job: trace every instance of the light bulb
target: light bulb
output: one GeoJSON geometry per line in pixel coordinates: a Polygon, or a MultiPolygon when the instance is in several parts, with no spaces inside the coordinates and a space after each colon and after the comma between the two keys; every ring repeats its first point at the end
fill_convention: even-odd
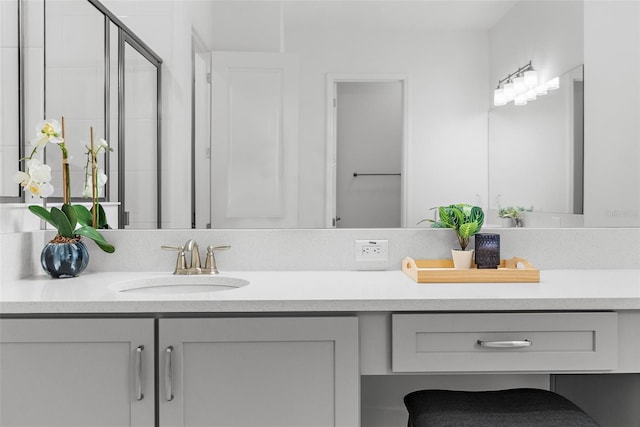
{"type": "Polygon", "coordinates": [[[537,95],[546,95],[547,93],[547,89],[546,84],[542,84],[535,88],[535,91],[537,95]]]}
{"type": "Polygon", "coordinates": [[[547,82],[546,86],[547,90],[554,90],[558,89],[560,85],[559,82],[559,77],[555,77],[547,82]]]}
{"type": "Polygon", "coordinates": [[[532,69],[527,71],[524,74],[524,82],[527,88],[532,89],[530,88],[535,88],[538,84],[538,80],[537,73],[535,70],[532,69]]]}
{"type": "Polygon", "coordinates": [[[503,87],[503,92],[505,99],[506,102],[510,102],[510,101],[514,100],[515,94],[513,84],[510,80],[503,87]]]}
{"type": "Polygon", "coordinates": [[[497,106],[501,106],[506,105],[507,102],[502,88],[496,88],[494,91],[494,105],[497,106]]]}
{"type": "Polygon", "coordinates": [[[532,88],[528,90],[527,91],[525,95],[527,101],[532,101],[537,99],[537,96],[535,88],[532,88]]]}
{"type": "Polygon", "coordinates": [[[524,81],[524,77],[521,76],[517,76],[513,81],[513,85],[516,96],[521,93],[523,93],[526,91],[526,87],[524,81]]]}

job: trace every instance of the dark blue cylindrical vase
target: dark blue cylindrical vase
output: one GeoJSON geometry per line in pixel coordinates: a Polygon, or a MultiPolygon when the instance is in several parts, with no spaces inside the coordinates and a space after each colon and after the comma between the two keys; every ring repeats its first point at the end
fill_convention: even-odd
{"type": "Polygon", "coordinates": [[[475,262],[478,269],[496,269],[500,264],[500,234],[482,233],[475,234],[475,262]]]}
{"type": "Polygon", "coordinates": [[[67,243],[48,243],[43,249],[41,253],[41,264],[46,273],[53,278],[64,278],[77,276],[84,271],[88,264],[89,260],[89,254],[87,248],[81,241],[67,243]]]}

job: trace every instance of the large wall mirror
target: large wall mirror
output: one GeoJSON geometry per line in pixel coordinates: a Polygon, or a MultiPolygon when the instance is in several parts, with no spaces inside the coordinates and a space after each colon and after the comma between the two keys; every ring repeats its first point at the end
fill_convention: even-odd
{"type": "MultiPolygon", "coordinates": [[[[497,208],[514,204],[534,208],[526,227],[640,226],[638,99],[621,93],[638,93],[639,9],[638,2],[503,0],[457,1],[433,0],[413,1],[215,0],[126,1],[104,0],[112,10],[120,10],[111,20],[109,36],[96,30],[92,17],[77,24],[93,36],[68,44],[84,50],[92,44],[109,43],[112,63],[120,56],[130,63],[119,72],[91,67],[94,78],[104,77],[110,94],[100,101],[101,92],[76,90],[72,97],[91,97],[109,113],[110,121],[96,107],[83,113],[99,113],[110,141],[128,144],[124,153],[135,154],[128,142],[155,138],[163,143],[158,150],[164,183],[160,183],[160,167],[134,171],[121,170],[121,177],[156,176],[157,197],[147,199],[143,191],[130,194],[112,175],[110,201],[121,197],[140,206],[160,205],[156,218],[140,218],[139,227],[186,228],[339,228],[340,208],[336,206],[337,182],[344,183],[349,191],[366,191],[370,201],[400,204],[399,217],[384,227],[414,227],[438,205],[459,202],[478,204],[487,210],[487,225],[501,225],[497,208]],[[343,133],[343,105],[359,105],[340,98],[341,83],[353,84],[350,94],[381,83],[400,86],[398,127],[392,132],[399,140],[400,160],[393,165],[356,163],[338,180],[343,133]],[[572,80],[560,88],[572,90],[568,96],[558,92],[522,107],[492,108],[492,94],[496,81],[531,60],[542,82],[560,75],[572,80]],[[122,26],[143,35],[147,45],[163,54],[166,79],[148,80],[152,71],[129,46],[119,54],[116,34],[122,26]],[[160,94],[160,86],[165,89],[162,105],[124,105],[125,100],[140,101],[123,93],[120,110],[113,89],[123,81],[133,84],[132,93],[160,94]],[[113,118],[133,112],[137,116],[120,120],[140,129],[138,136],[119,132],[113,118]],[[166,112],[162,127],[149,127],[146,114],[157,115],[166,112]],[[584,154],[577,141],[582,126],[584,130],[584,154]],[[551,152],[543,152],[543,143],[556,142],[551,152]],[[584,106],[584,122],[579,122],[581,98],[584,106]],[[377,190],[400,192],[391,198],[377,190]],[[610,79],[611,73],[623,73],[626,78],[610,79]]],[[[362,137],[360,162],[380,151],[371,136],[362,137]]],[[[114,155],[105,161],[111,170],[133,164],[114,155]]],[[[36,2],[101,4],[94,0],[22,0],[28,3],[36,2]]],[[[362,126],[377,136],[388,134],[369,125],[385,122],[369,117],[362,126]]],[[[392,105],[368,92],[369,106],[392,105]]],[[[12,0],[2,1],[2,20],[11,8],[12,0]]],[[[2,49],[5,54],[5,32],[16,32],[3,24],[2,49]]],[[[70,29],[57,29],[62,34],[76,34],[70,29]]],[[[11,122],[13,116],[4,114],[1,120],[11,122]]]]}

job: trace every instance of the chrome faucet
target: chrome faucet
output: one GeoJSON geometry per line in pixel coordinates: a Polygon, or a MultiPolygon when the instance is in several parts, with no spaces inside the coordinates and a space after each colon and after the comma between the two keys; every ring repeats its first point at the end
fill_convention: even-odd
{"type": "MultiPolygon", "coordinates": [[[[199,252],[198,245],[193,239],[189,239],[184,246],[184,250],[190,252],[190,260],[189,266],[184,274],[201,274],[201,264],[199,252]]],[[[180,274],[179,272],[175,274],[180,274]]]]}
{"type": "Polygon", "coordinates": [[[201,261],[197,243],[193,239],[189,239],[183,246],[162,245],[161,248],[165,250],[174,250],[178,251],[178,256],[175,269],[173,274],[180,275],[218,274],[219,274],[215,260],[214,251],[219,250],[226,250],[230,249],[230,245],[226,245],[208,246],[204,269],[201,265],[201,261]],[[187,266],[185,251],[190,252],[189,266],[187,266]]]}

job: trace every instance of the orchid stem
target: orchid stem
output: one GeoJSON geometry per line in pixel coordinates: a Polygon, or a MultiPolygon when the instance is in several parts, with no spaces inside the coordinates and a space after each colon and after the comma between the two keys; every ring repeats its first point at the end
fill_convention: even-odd
{"type": "Polygon", "coordinates": [[[62,153],[62,167],[63,195],[63,204],[69,204],[71,196],[70,185],[70,168],[68,158],[68,152],[66,148],[65,131],[65,124],[64,117],[61,117],[62,136],[63,142],[59,145],[62,153]]]}
{"type": "Polygon", "coordinates": [[[94,136],[93,127],[90,127],[90,148],[91,168],[92,190],[92,223],[94,230],[98,225],[97,190],[97,166],[96,164],[97,160],[95,155],[94,146],[94,136]]]}

